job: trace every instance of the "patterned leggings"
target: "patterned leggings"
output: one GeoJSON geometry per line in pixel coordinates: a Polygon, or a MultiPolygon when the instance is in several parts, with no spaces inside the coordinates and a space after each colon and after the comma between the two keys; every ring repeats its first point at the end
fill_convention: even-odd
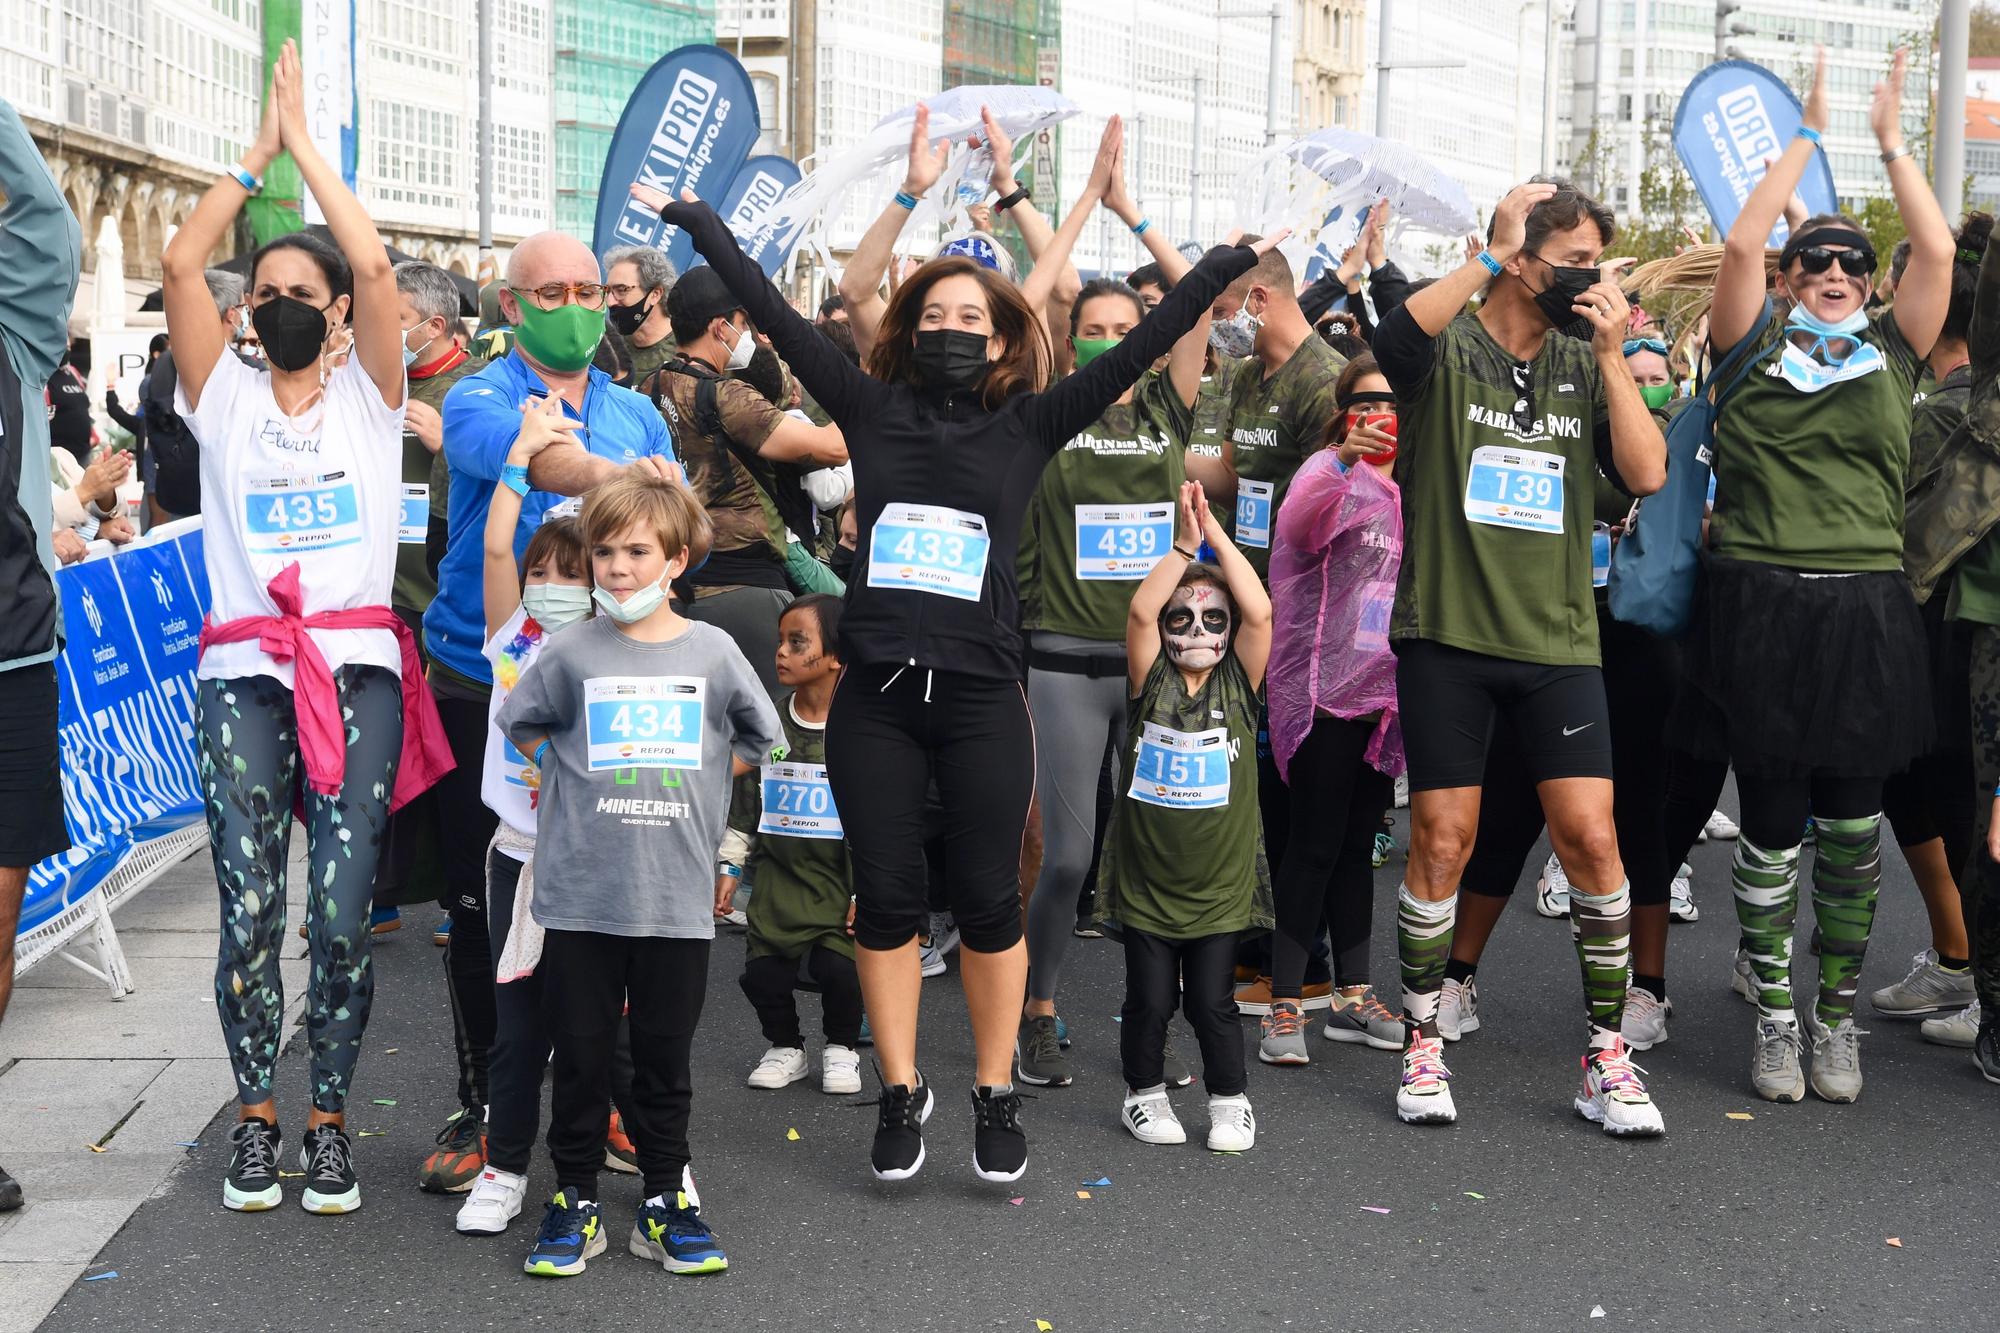
{"type": "MultiPolygon", "coordinates": [[[[286,879],[295,792],[302,788],[293,694],[273,678],[261,676],[197,682],[201,772],[221,908],[215,999],[243,1105],[269,1101],[284,1009],[280,961],[286,926],[286,879]]],[[[306,920],[310,965],[306,1013],[316,1110],[334,1114],[343,1111],[372,1000],[369,918],[378,854],[383,839],[401,744],[401,692],[396,674],[375,666],[349,666],[334,673],[346,730],[346,769],[341,793],[331,797],[303,790],[309,854],[306,920]]]]}

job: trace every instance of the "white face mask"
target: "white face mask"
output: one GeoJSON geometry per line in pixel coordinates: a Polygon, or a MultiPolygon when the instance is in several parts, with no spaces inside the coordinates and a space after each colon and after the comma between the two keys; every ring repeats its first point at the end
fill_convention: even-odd
{"type": "Polygon", "coordinates": [[[666,596],[664,588],[668,575],[664,570],[662,575],[651,583],[633,591],[622,602],[612,593],[601,587],[595,587],[590,594],[598,607],[607,615],[619,623],[630,624],[644,619],[658,608],[666,596]]]}
{"type": "Polygon", "coordinates": [[[754,357],[756,345],[752,332],[746,327],[732,348],[727,363],[728,370],[741,370],[748,366],[754,357]]]}
{"type": "Polygon", "coordinates": [[[528,615],[546,629],[553,631],[580,620],[586,616],[592,603],[592,591],[579,585],[543,583],[523,587],[522,604],[528,615]]]}
{"type": "Polygon", "coordinates": [[[1215,667],[1227,651],[1233,620],[1233,607],[1225,591],[1209,582],[1195,582],[1175,588],[1161,616],[1162,637],[1168,658],[1179,670],[1202,671],[1215,667]]]}

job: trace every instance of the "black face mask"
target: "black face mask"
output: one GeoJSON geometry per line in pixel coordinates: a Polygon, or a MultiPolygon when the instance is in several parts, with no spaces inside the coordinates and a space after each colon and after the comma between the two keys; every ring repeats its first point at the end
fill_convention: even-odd
{"type": "Polygon", "coordinates": [[[1589,321],[1578,315],[1573,309],[1576,299],[1602,279],[1598,268],[1554,266],[1534,256],[1550,270],[1550,281],[1545,289],[1533,294],[1534,301],[1554,330],[1587,340],[1594,330],[1589,321]]]}
{"type": "Polygon", "coordinates": [[[91,354],[88,345],[71,347],[66,351],[64,360],[80,374],[88,376],[91,366],[91,354]]]}
{"type": "Polygon", "coordinates": [[[290,373],[302,370],[313,364],[320,354],[328,335],[327,320],[323,310],[285,295],[277,295],[252,308],[251,321],[262,345],[265,357],[273,367],[290,373]]]}
{"type": "Polygon", "coordinates": [[[620,336],[629,338],[634,335],[656,307],[658,302],[649,303],[643,298],[640,302],[628,306],[612,304],[607,307],[607,322],[620,336]]]}
{"type": "Polygon", "coordinates": [[[829,556],[828,564],[832,573],[844,583],[849,579],[856,556],[856,549],[837,545],[829,556]]]}
{"type": "Polygon", "coordinates": [[[914,341],[914,360],[921,380],[928,387],[953,391],[967,390],[976,387],[984,378],[991,366],[987,358],[988,336],[958,330],[938,329],[918,331],[914,341]]]}

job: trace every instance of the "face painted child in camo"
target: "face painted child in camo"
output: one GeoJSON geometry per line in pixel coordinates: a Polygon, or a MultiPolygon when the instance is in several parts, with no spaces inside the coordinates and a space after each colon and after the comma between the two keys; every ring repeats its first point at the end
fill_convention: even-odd
{"type": "Polygon", "coordinates": [[[1176,587],[1159,618],[1165,654],[1177,669],[1192,672],[1206,671],[1217,665],[1228,652],[1235,619],[1235,607],[1225,586],[1208,579],[1193,579],[1176,587]]]}

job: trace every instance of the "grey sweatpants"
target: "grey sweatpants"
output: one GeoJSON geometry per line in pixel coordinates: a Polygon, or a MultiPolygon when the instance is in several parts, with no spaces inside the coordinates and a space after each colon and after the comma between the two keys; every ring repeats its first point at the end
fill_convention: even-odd
{"type": "Polygon", "coordinates": [[[1028,997],[1052,1002],[1075,922],[1078,894],[1090,863],[1095,834],[1098,782],[1107,749],[1119,743],[1125,724],[1127,686],[1122,664],[1124,645],[1038,631],[1031,633],[1031,648],[1056,654],[1119,660],[1121,666],[1098,677],[1028,668],[1027,694],[1036,734],[1036,790],[1042,814],[1044,857],[1028,910],[1026,928],[1030,966],[1028,997]]]}

